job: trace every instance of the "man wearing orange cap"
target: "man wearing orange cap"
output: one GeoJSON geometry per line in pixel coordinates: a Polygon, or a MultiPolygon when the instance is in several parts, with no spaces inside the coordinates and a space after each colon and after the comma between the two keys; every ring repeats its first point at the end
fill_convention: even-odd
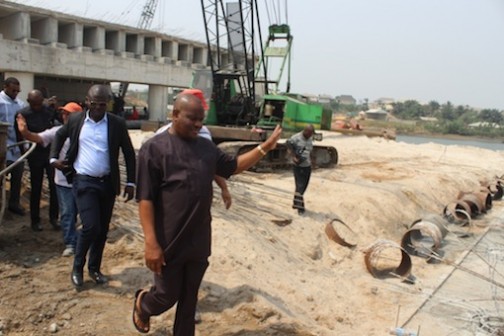
{"type": "MultiPolygon", "coordinates": [[[[76,231],[75,227],[77,214],[77,209],[74,197],[72,191],[72,186],[67,179],[62,171],[56,169],[54,179],[56,187],[60,212],[61,213],[60,220],[63,231],[63,235],[65,246],[62,256],[70,256],[74,254],[76,242],[76,231]]],[[[51,144],[55,137],[56,133],[62,126],[56,126],[39,133],[31,133],[26,126],[26,122],[23,116],[19,113],[17,120],[18,129],[25,139],[35,142],[45,148],[51,144]]],[[[59,108],[63,123],[67,122],[70,113],[82,111],[82,107],[78,104],[74,102],[70,102],[64,106],[59,108]]],[[[70,143],[68,138],[59,154],[59,159],[65,159],[70,143]]]]}

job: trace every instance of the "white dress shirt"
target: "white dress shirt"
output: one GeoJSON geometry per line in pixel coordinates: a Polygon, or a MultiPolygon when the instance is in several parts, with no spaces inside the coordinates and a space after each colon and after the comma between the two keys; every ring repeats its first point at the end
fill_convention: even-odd
{"type": "Polygon", "coordinates": [[[79,147],[77,156],[74,164],[74,168],[77,174],[86,175],[96,177],[101,177],[110,174],[110,161],[108,143],[108,119],[106,113],[100,121],[96,122],[89,117],[89,111],[86,111],[86,117],[79,136],[79,147]]]}

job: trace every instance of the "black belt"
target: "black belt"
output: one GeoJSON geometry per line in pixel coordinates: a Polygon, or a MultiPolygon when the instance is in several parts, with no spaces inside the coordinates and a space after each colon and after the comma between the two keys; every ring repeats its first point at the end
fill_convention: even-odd
{"type": "Polygon", "coordinates": [[[96,181],[103,182],[109,179],[110,178],[110,174],[104,175],[99,177],[87,175],[81,174],[75,174],[75,177],[85,179],[96,181]]]}

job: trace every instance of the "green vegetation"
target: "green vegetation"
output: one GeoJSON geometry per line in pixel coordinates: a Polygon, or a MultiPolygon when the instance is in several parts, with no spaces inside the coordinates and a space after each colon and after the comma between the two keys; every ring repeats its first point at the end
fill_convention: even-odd
{"type": "MultiPolygon", "coordinates": [[[[433,100],[427,104],[421,104],[414,100],[409,100],[391,104],[393,109],[390,113],[390,117],[388,121],[374,121],[366,120],[366,125],[388,128],[395,128],[398,134],[447,134],[496,138],[504,136],[504,111],[500,111],[496,109],[485,109],[479,110],[466,106],[456,106],[449,102],[441,104],[433,100]],[[481,126],[476,126],[478,122],[481,126]]],[[[367,101],[361,105],[343,105],[336,103],[331,103],[329,107],[332,108],[334,113],[343,114],[351,116],[355,116],[358,111],[367,110],[367,101]]],[[[378,106],[384,109],[386,106],[378,106]]]]}

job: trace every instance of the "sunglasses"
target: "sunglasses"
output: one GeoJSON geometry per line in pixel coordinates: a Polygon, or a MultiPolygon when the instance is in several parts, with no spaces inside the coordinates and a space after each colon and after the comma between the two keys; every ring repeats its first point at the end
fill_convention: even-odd
{"type": "Polygon", "coordinates": [[[106,108],[108,104],[107,102],[101,102],[89,101],[89,103],[90,107],[95,108],[97,107],[102,108],[106,108]]]}

